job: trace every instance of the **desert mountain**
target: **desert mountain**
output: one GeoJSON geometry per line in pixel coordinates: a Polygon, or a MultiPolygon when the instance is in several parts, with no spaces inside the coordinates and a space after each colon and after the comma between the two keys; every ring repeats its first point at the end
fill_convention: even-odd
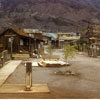
{"type": "Polygon", "coordinates": [[[85,28],[87,27],[88,23],[89,22],[97,24],[99,24],[100,20],[100,0],[0,0],[0,25],[1,29],[7,27],[11,26],[15,26],[21,28],[37,28],[42,30],[53,31],[60,31],[64,32],[69,31],[81,31],[85,28]]]}

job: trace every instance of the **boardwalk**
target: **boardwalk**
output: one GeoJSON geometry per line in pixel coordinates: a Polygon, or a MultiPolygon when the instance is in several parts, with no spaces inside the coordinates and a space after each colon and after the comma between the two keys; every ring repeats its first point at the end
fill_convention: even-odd
{"type": "Polygon", "coordinates": [[[2,85],[6,80],[15,70],[21,62],[21,60],[16,61],[18,60],[14,61],[11,61],[1,69],[0,70],[0,85],[2,85]]]}

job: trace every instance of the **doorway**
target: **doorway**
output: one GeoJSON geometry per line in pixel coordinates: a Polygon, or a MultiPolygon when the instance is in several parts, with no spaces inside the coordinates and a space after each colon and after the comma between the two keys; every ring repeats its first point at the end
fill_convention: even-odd
{"type": "Polygon", "coordinates": [[[6,48],[7,49],[9,53],[13,53],[14,51],[13,50],[14,42],[13,44],[14,40],[14,37],[7,37],[6,40],[6,45],[7,43],[6,48]]]}

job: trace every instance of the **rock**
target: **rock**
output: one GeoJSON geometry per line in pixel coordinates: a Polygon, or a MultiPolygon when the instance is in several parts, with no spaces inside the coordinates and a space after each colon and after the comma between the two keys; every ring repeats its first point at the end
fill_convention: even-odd
{"type": "Polygon", "coordinates": [[[54,74],[59,75],[71,76],[75,76],[79,75],[75,72],[71,70],[66,70],[68,71],[58,71],[54,72],[54,74]]]}

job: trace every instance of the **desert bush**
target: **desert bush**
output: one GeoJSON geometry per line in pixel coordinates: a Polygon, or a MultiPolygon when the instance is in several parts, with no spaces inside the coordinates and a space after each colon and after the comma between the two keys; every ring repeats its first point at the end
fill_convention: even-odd
{"type": "Polygon", "coordinates": [[[76,50],[76,45],[64,45],[64,51],[63,49],[64,55],[64,59],[67,60],[69,59],[67,58],[73,58],[78,52],[77,48],[76,50]]]}

